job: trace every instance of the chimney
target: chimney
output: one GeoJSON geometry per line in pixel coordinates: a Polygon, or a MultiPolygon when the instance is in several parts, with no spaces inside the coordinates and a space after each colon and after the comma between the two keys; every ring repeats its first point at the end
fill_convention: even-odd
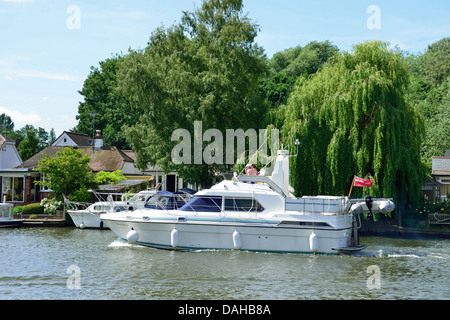
{"type": "Polygon", "coordinates": [[[103,138],[101,132],[101,130],[96,130],[96,134],[94,138],[94,149],[97,150],[102,148],[103,146],[103,138]]]}

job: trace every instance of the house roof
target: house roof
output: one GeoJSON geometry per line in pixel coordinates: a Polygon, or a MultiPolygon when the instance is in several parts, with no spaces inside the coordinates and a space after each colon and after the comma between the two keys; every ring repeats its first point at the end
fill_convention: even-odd
{"type": "Polygon", "coordinates": [[[0,144],[3,144],[5,142],[11,142],[15,143],[15,140],[12,139],[0,133],[0,144]]]}
{"type": "MultiPolygon", "coordinates": [[[[124,163],[129,162],[134,163],[133,159],[128,156],[116,147],[103,147],[100,149],[96,150],[91,146],[85,146],[76,148],[82,151],[84,156],[86,154],[91,157],[89,164],[91,170],[95,172],[100,171],[109,171],[122,170],[124,163]]],[[[15,168],[18,169],[34,169],[38,167],[38,162],[44,158],[44,154],[48,154],[51,158],[57,155],[55,154],[64,147],[49,146],[40,152],[36,154],[15,168]]]]}
{"type": "Polygon", "coordinates": [[[0,149],[2,148],[5,143],[13,143],[15,146],[15,140],[9,138],[0,133],[0,149]]]}
{"type": "Polygon", "coordinates": [[[65,134],[77,144],[77,146],[81,147],[84,146],[91,146],[92,144],[93,139],[88,135],[87,134],[75,133],[66,131],[62,131],[64,132],[54,141],[58,141],[59,138],[65,134]]]}

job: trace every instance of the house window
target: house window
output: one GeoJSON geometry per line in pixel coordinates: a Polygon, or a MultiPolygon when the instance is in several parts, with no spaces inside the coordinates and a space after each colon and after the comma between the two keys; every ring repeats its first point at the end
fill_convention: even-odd
{"type": "MultiPolygon", "coordinates": [[[[49,189],[47,186],[40,185],[40,191],[43,192],[48,192],[53,190],[49,189]]],[[[40,175],[40,180],[43,181],[45,180],[45,175],[43,174],[40,175]]]]}
{"type": "Polygon", "coordinates": [[[2,200],[5,200],[11,202],[23,202],[24,200],[24,183],[25,179],[22,177],[3,177],[2,182],[2,200]]]}

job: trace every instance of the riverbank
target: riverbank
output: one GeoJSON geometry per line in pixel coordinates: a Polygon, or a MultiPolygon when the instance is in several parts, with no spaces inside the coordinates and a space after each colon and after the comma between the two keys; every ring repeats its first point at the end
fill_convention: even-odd
{"type": "Polygon", "coordinates": [[[25,227],[59,227],[74,226],[72,225],[68,225],[66,220],[64,219],[24,219],[22,226],[25,227]]]}
{"type": "Polygon", "coordinates": [[[362,224],[359,230],[361,236],[381,236],[388,237],[411,238],[439,238],[450,239],[450,228],[441,228],[437,227],[433,228],[415,228],[398,226],[398,222],[393,219],[383,219],[375,223],[373,220],[362,220],[362,224]]]}
{"type": "Polygon", "coordinates": [[[23,226],[26,227],[65,227],[74,226],[69,216],[69,220],[65,218],[63,212],[59,212],[54,215],[49,215],[41,214],[37,215],[23,214],[14,218],[19,218],[23,219],[23,226]]]}

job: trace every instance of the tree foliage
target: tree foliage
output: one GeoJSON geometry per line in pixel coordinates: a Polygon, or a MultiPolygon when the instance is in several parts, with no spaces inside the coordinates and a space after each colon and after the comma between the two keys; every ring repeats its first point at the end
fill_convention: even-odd
{"type": "Polygon", "coordinates": [[[82,156],[82,151],[69,147],[65,147],[57,152],[55,157],[51,157],[47,154],[44,154],[44,158],[39,161],[37,170],[45,175],[45,179],[40,181],[36,181],[36,184],[49,188],[54,192],[58,200],[63,200],[63,195],[70,196],[75,193],[79,193],[81,189],[84,193],[88,188],[95,186],[94,176],[89,166],[90,157],[87,155],[82,156]]]}
{"type": "Polygon", "coordinates": [[[301,75],[308,75],[317,72],[323,64],[327,62],[329,58],[333,56],[339,52],[339,49],[328,40],[321,42],[313,41],[309,43],[304,47],[298,46],[275,53],[268,63],[270,69],[271,75],[275,75],[279,73],[282,73],[289,77],[297,77],[301,75]]]}
{"type": "Polygon", "coordinates": [[[307,77],[316,72],[333,56],[339,52],[338,48],[329,41],[320,42],[312,41],[304,47],[299,46],[275,53],[271,59],[267,62],[270,72],[268,77],[260,80],[260,90],[267,101],[269,105],[264,125],[273,124],[276,128],[280,128],[283,124],[280,120],[285,112],[285,105],[298,77],[307,77]]]}
{"type": "Polygon", "coordinates": [[[264,114],[265,105],[258,91],[258,80],[266,70],[265,57],[261,48],[256,45],[254,41],[259,27],[242,13],[243,5],[241,0],[209,0],[203,2],[202,7],[191,12],[184,12],[181,22],[168,28],[159,28],[152,34],[145,50],[130,52],[121,66],[119,74],[121,90],[131,95],[133,111],[141,115],[139,122],[126,130],[127,139],[137,154],[138,167],[145,168],[149,163],[159,165],[166,171],[176,168],[180,176],[189,182],[199,182],[205,186],[209,184],[214,173],[225,169],[224,165],[174,165],[171,161],[171,150],[178,142],[171,142],[171,134],[175,129],[182,128],[190,131],[193,142],[194,132],[194,121],[202,121],[203,130],[215,128],[225,133],[225,129],[240,128],[257,128],[264,114]]]}
{"type": "Polygon", "coordinates": [[[132,112],[126,97],[117,90],[117,74],[120,62],[125,58],[119,55],[115,56],[100,62],[98,68],[92,66],[91,71],[79,93],[84,97],[84,101],[79,103],[77,119],[79,122],[73,131],[86,134],[92,136],[95,130],[101,130],[106,145],[110,145],[125,149],[129,147],[126,141],[124,133],[124,127],[135,123],[138,119],[138,115],[132,112]]]}
{"type": "Polygon", "coordinates": [[[111,172],[103,171],[99,171],[95,176],[95,180],[99,185],[106,184],[111,184],[118,183],[126,179],[126,178],[123,174],[122,170],[118,170],[111,172]]]}
{"type": "Polygon", "coordinates": [[[443,156],[446,150],[450,150],[450,137],[448,133],[450,124],[450,38],[444,38],[430,45],[425,53],[421,55],[408,57],[411,85],[407,95],[407,99],[409,103],[416,106],[425,119],[425,138],[422,143],[421,150],[422,161],[431,169],[432,156],[443,156]]]}
{"type": "Polygon", "coordinates": [[[54,129],[51,129],[48,133],[43,127],[36,128],[32,125],[26,125],[19,130],[14,131],[14,122],[12,122],[11,118],[5,114],[1,114],[0,117],[0,122],[3,115],[4,119],[6,119],[7,127],[5,128],[6,136],[12,139],[16,142],[16,146],[19,154],[22,160],[25,161],[48,146],[56,139],[55,136],[54,129]]]}
{"type": "Polygon", "coordinates": [[[354,45],[354,53],[345,53],[338,55],[320,71],[308,79],[300,78],[288,102],[283,137],[290,148],[295,151],[293,143],[297,137],[301,143],[299,153],[292,166],[292,181],[297,194],[345,194],[350,188],[353,175],[363,176],[370,175],[375,181],[374,187],[369,191],[375,196],[394,197],[400,201],[418,199],[425,172],[420,160],[420,146],[424,131],[422,117],[405,102],[405,94],[409,82],[408,71],[404,60],[400,54],[387,49],[388,44],[375,41],[354,45]]]}

